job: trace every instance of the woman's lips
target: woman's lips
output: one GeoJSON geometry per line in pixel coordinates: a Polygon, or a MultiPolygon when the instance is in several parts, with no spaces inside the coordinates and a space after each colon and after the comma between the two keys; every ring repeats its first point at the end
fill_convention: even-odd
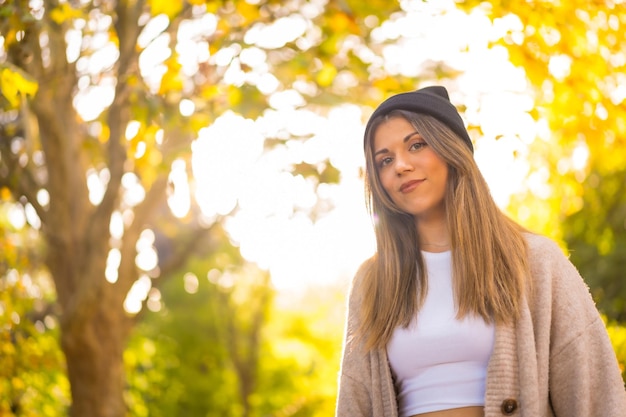
{"type": "Polygon", "coordinates": [[[411,180],[401,185],[400,190],[400,192],[405,193],[411,192],[413,190],[421,183],[425,180],[411,180]]]}

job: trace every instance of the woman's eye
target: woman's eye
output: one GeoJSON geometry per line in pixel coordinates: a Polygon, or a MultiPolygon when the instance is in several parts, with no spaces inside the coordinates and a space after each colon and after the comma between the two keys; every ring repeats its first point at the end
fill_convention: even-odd
{"type": "Polygon", "coordinates": [[[392,159],[391,157],[386,157],[379,160],[379,166],[382,167],[383,167],[391,163],[392,159]]]}
{"type": "Polygon", "coordinates": [[[415,142],[410,146],[410,150],[418,150],[428,145],[424,142],[415,142]]]}

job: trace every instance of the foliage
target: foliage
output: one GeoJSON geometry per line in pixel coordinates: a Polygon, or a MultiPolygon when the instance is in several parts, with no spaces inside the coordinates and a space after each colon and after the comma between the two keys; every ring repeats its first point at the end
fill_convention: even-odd
{"type": "MultiPolygon", "coordinates": [[[[53,417],[66,415],[69,399],[69,386],[65,372],[64,359],[58,343],[58,328],[51,317],[46,317],[45,321],[39,320],[33,323],[29,317],[33,312],[34,301],[20,281],[9,283],[10,277],[2,280],[0,284],[0,306],[3,310],[0,316],[0,393],[0,416],[46,416],[53,417]]],[[[17,275],[15,271],[10,276],[17,275]]]]}
{"type": "Polygon", "coordinates": [[[506,29],[504,36],[497,42],[508,50],[511,62],[524,69],[535,98],[535,108],[532,113],[537,122],[537,138],[530,147],[531,175],[545,182],[550,192],[534,194],[531,188],[513,200],[511,211],[525,218],[527,226],[563,241],[571,252],[572,259],[588,282],[599,307],[613,319],[625,320],[626,282],[622,279],[624,264],[623,256],[626,239],[626,212],[624,208],[624,187],[626,183],[626,153],[617,151],[626,145],[626,94],[622,88],[626,79],[626,38],[623,34],[626,23],[626,10],[620,2],[608,0],[590,3],[581,1],[559,2],[464,2],[462,8],[479,7],[488,13],[495,25],[506,29]]]}
{"type": "MultiPolygon", "coordinates": [[[[137,318],[127,311],[128,297],[147,280],[156,291],[170,277],[177,276],[190,254],[211,252],[227,236],[214,232],[222,218],[214,215],[204,216],[191,195],[182,195],[170,176],[173,165],[182,163],[188,176],[192,140],[228,109],[254,119],[272,106],[272,98],[283,93],[299,98],[292,107],[308,106],[322,113],[327,106],[353,98],[366,105],[393,86],[411,81],[400,77],[395,84],[384,83],[379,56],[365,45],[373,28],[399,8],[397,3],[378,0],[364,4],[353,1],[306,2],[186,1],[149,0],[98,2],[26,2],[22,0],[6,0],[0,3],[0,83],[0,186],[35,213],[31,230],[41,233],[46,249],[45,265],[53,280],[61,315],[59,319],[61,344],[64,350],[72,394],[71,415],[122,415],[126,408],[122,396],[122,352],[137,318]],[[157,264],[142,270],[136,261],[142,237],[155,235],[162,246],[157,264]],[[187,212],[173,214],[168,205],[172,195],[191,200],[187,212]],[[274,38],[260,35],[274,32],[274,38]]],[[[328,161],[318,181],[338,181],[337,171],[328,161]]],[[[310,166],[294,166],[292,175],[310,175],[310,166]]],[[[294,139],[285,134],[278,141],[294,139]]]]}
{"type": "Polygon", "coordinates": [[[616,169],[615,171],[602,175],[596,171],[590,173],[584,184],[583,209],[567,217],[563,223],[564,237],[570,251],[572,261],[589,283],[594,298],[597,302],[599,308],[612,319],[623,323],[626,322],[626,285],[623,278],[626,267],[626,203],[626,170],[616,169]]]}
{"type": "Polygon", "coordinates": [[[8,101],[9,108],[14,108],[18,107],[22,99],[28,96],[34,96],[38,87],[37,83],[23,71],[16,67],[10,64],[0,65],[0,93],[5,100],[8,101]]]}
{"type": "Polygon", "coordinates": [[[219,258],[231,260],[221,266],[216,258],[195,261],[185,279],[169,281],[163,288],[161,311],[148,314],[137,329],[125,354],[128,376],[127,401],[134,416],[164,416],[182,412],[190,416],[322,416],[332,414],[334,409],[343,321],[343,290],[311,290],[306,296],[280,295],[275,299],[266,282],[267,275],[249,265],[235,269],[231,266],[237,255],[225,247],[219,258]]]}
{"type": "Polygon", "coordinates": [[[606,319],[606,316],[603,316],[607,329],[610,338],[618,360],[620,369],[622,373],[622,377],[626,384],[626,327],[615,322],[611,322],[606,319]]]}
{"type": "Polygon", "coordinates": [[[298,416],[320,417],[334,414],[337,389],[337,377],[339,369],[345,312],[344,307],[345,287],[328,287],[312,288],[299,295],[284,295],[273,307],[265,334],[267,357],[273,360],[261,361],[263,377],[259,388],[258,397],[266,399],[267,404],[259,410],[257,415],[298,416]]]}
{"type": "Polygon", "coordinates": [[[58,325],[54,312],[50,311],[51,291],[49,279],[40,269],[35,253],[38,243],[24,228],[16,227],[9,221],[9,211],[20,213],[20,205],[10,200],[1,202],[0,209],[0,416],[46,416],[53,417],[65,415],[69,401],[69,388],[65,370],[65,364],[58,342],[58,325]]]}
{"type": "MultiPolygon", "coordinates": [[[[67,407],[67,382],[59,372],[63,365],[55,335],[62,339],[74,398],[70,415],[122,415],[128,406],[136,416],[180,414],[247,415],[319,415],[331,413],[342,321],[335,310],[306,309],[317,297],[299,300],[298,308],[275,301],[263,273],[253,271],[234,255],[220,215],[205,216],[194,200],[193,178],[188,212],[174,216],[168,206],[169,197],[179,192],[170,176],[173,166],[182,162],[189,177],[190,145],[201,130],[229,110],[253,119],[278,106],[277,98],[296,97],[288,106],[324,113],[333,104],[349,102],[370,106],[391,92],[411,89],[418,80],[387,72],[380,54],[385,42],[374,41],[371,33],[399,10],[398,2],[376,1],[280,2],[139,0],[131,2],[32,2],[5,0],[0,7],[0,188],[22,207],[36,213],[25,228],[43,238],[46,266],[56,286],[56,300],[64,313],[56,326],[25,320],[45,297],[31,297],[22,283],[45,275],[30,272],[9,245],[2,255],[15,265],[2,272],[3,300],[3,315],[2,352],[8,352],[7,377],[31,380],[37,395],[22,395],[21,403],[55,416],[67,407]],[[138,316],[123,309],[127,295],[145,277],[152,287],[138,316]],[[152,233],[159,264],[145,271],[137,266],[138,243],[152,233]],[[45,404],[54,409],[37,408],[44,394],[59,392],[60,399],[45,404]],[[161,294],[162,310],[148,313],[145,307],[158,302],[161,294]],[[118,378],[123,357],[126,365],[126,386],[118,378]],[[287,36],[278,41],[260,35],[271,31],[287,36]],[[110,231],[115,222],[123,224],[116,234],[110,231]],[[44,373],[29,373],[41,363],[44,373]],[[145,318],[135,335],[133,325],[145,318]]],[[[502,41],[513,62],[525,69],[536,97],[539,134],[531,154],[533,167],[544,167],[551,195],[516,197],[513,210],[527,209],[529,227],[566,239],[602,307],[614,319],[623,308],[623,280],[616,280],[624,234],[623,194],[625,153],[612,151],[623,146],[626,136],[624,97],[624,11],[609,1],[591,4],[576,2],[480,2],[495,20],[510,26],[502,41]]],[[[322,165],[294,164],[290,173],[328,182],[338,182],[341,173],[328,160],[322,165]]],[[[301,138],[288,134],[265,138],[267,147],[301,138]]],[[[610,330],[615,344],[622,332],[610,330]]],[[[462,7],[476,7],[478,1],[467,1],[462,7]]]]}
{"type": "MultiPolygon", "coordinates": [[[[181,294],[184,306],[174,305],[175,312],[168,311],[167,317],[149,320],[138,327],[125,354],[125,360],[128,370],[128,386],[126,394],[131,416],[166,416],[183,412],[189,416],[201,415],[205,416],[234,415],[236,410],[241,410],[236,391],[238,380],[231,366],[228,366],[228,356],[224,351],[223,344],[214,334],[210,334],[211,317],[206,311],[211,309],[210,301],[202,297],[206,292],[204,283],[198,293],[192,296],[181,294]]],[[[180,286],[180,281],[175,282],[180,286]]]]}

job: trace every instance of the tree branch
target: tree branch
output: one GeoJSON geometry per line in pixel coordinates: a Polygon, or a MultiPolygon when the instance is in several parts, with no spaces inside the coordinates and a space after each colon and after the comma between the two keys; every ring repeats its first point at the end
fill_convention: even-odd
{"type": "Polygon", "coordinates": [[[130,105],[128,100],[130,89],[128,79],[138,74],[138,55],[135,50],[138,37],[142,27],[138,25],[139,17],[145,4],[144,0],[137,0],[131,5],[126,1],[118,1],[115,7],[117,18],[114,23],[118,39],[120,53],[116,68],[116,83],[114,100],[108,110],[107,121],[110,131],[108,142],[108,166],[110,178],[102,200],[93,214],[90,223],[89,237],[95,237],[107,232],[111,215],[119,199],[122,178],[125,172],[125,164],[127,159],[126,148],[124,144],[124,132],[130,119],[130,105]]]}
{"type": "Polygon", "coordinates": [[[24,196],[35,210],[42,224],[44,225],[48,223],[47,211],[40,204],[37,199],[37,193],[40,188],[39,184],[35,180],[30,170],[21,168],[17,174],[18,181],[16,190],[24,196]]]}
{"type": "Polygon", "coordinates": [[[215,247],[215,243],[211,237],[211,228],[204,228],[200,226],[195,226],[188,234],[183,242],[179,241],[175,241],[175,252],[168,257],[166,262],[159,265],[160,273],[160,277],[168,277],[174,275],[174,273],[184,266],[190,258],[197,250],[202,242],[207,245],[202,245],[203,251],[211,251],[211,247],[215,247]]]}
{"type": "Polygon", "coordinates": [[[135,262],[136,252],[136,243],[141,232],[153,213],[164,203],[167,184],[167,175],[160,175],[146,194],[144,200],[135,208],[133,221],[129,227],[125,230],[122,238],[121,253],[121,261],[118,270],[118,281],[115,285],[120,287],[119,294],[125,296],[130,289],[138,276],[137,268],[135,262]]]}

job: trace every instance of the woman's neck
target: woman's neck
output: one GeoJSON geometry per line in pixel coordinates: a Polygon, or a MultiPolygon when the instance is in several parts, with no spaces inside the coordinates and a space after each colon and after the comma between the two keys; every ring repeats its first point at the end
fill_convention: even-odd
{"type": "Polygon", "coordinates": [[[420,245],[420,249],[430,252],[444,252],[451,249],[450,235],[448,231],[447,223],[444,221],[437,221],[429,222],[417,221],[416,224],[420,245]]]}

